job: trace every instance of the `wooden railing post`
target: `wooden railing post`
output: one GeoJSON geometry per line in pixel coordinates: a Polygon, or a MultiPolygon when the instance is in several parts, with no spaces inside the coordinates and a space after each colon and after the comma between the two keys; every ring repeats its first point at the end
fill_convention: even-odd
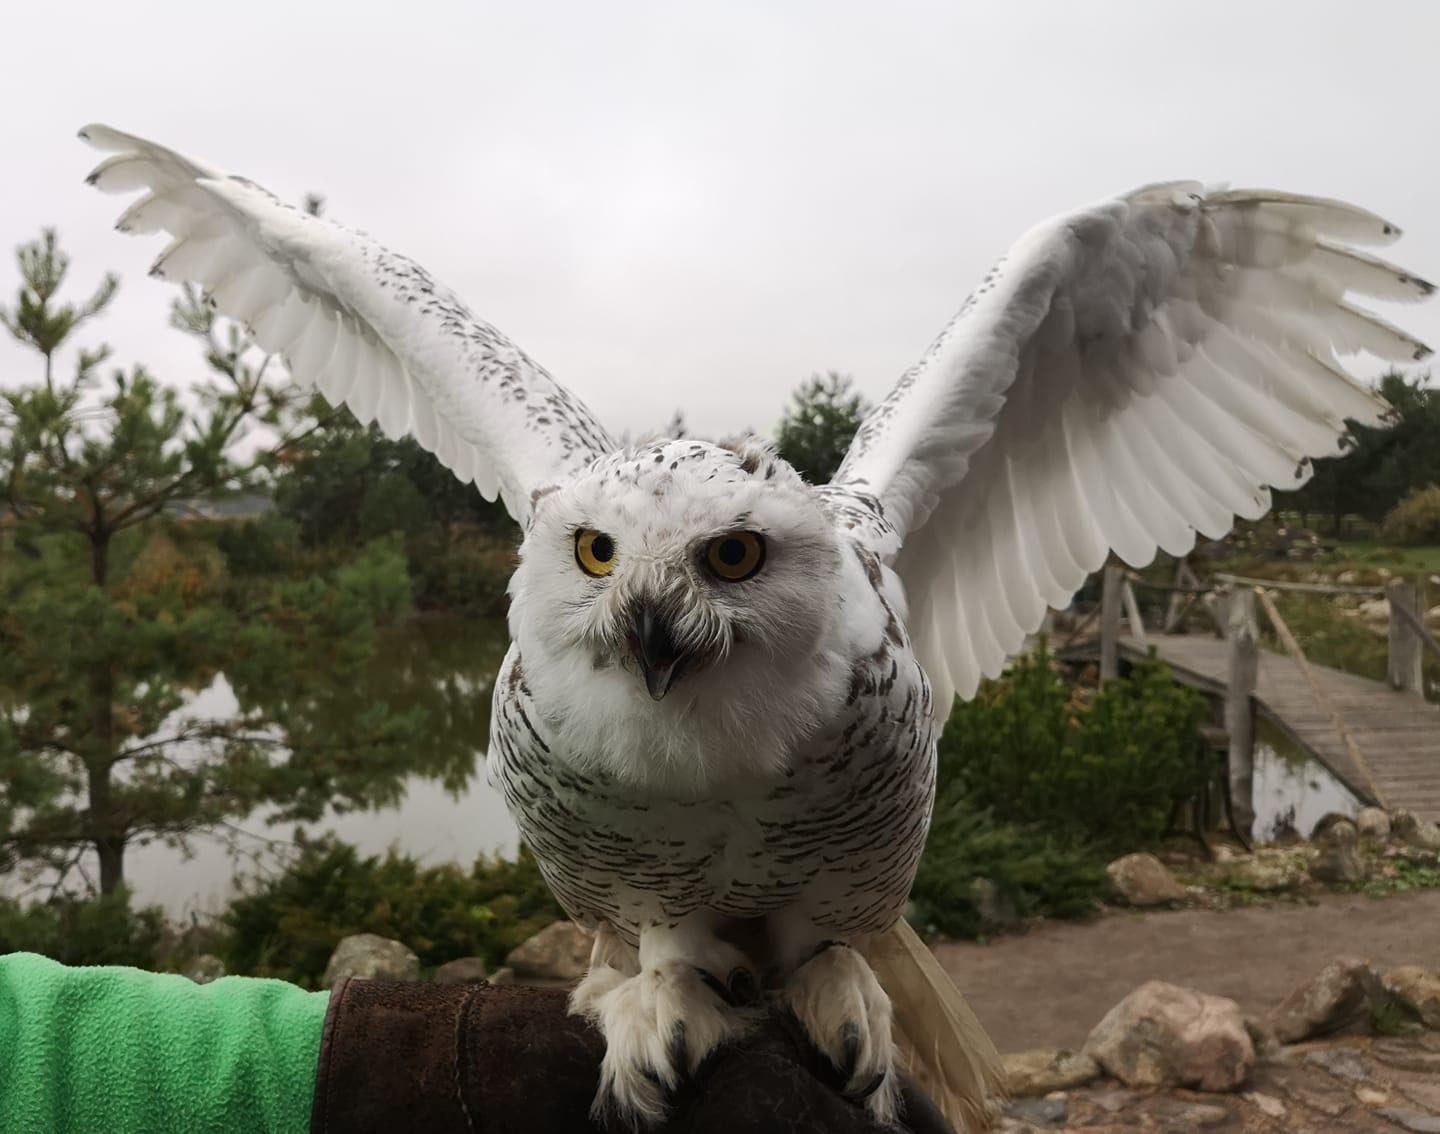
{"type": "Polygon", "coordinates": [[[1102,683],[1118,677],[1118,640],[1122,603],[1123,570],[1118,564],[1110,563],[1104,568],[1101,613],[1100,640],[1100,676],[1102,683]]]}
{"type": "Polygon", "coordinates": [[[1422,638],[1414,630],[1412,622],[1420,622],[1424,615],[1423,579],[1408,580],[1392,580],[1385,589],[1390,606],[1388,669],[1389,682],[1394,689],[1408,692],[1423,693],[1422,661],[1422,638]],[[1401,612],[1402,607],[1415,617],[1408,621],[1401,612]]]}
{"type": "Polygon", "coordinates": [[[1236,587],[1227,598],[1227,637],[1229,644],[1228,670],[1225,707],[1225,724],[1228,735],[1228,781],[1236,833],[1246,840],[1251,838],[1255,815],[1253,798],[1254,732],[1253,694],[1258,678],[1259,653],[1254,591],[1236,587]]]}
{"type": "Polygon", "coordinates": [[[1126,617],[1131,636],[1142,651],[1148,650],[1148,643],[1143,618],[1133,587],[1127,577],[1122,584],[1122,594],[1126,617]]]}

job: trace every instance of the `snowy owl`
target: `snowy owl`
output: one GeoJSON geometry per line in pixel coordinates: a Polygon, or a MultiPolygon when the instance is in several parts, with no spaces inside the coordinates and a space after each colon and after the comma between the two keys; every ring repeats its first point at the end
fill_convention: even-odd
{"type": "Polygon", "coordinates": [[[563,907],[598,932],[590,970],[571,1000],[607,1040],[596,1106],[641,1127],[663,1121],[668,1094],[716,1047],[743,1032],[763,1001],[788,1009],[878,1122],[897,1118],[896,1067],[909,1066],[960,1122],[979,1122],[996,1081],[994,1052],[953,986],[901,919],[933,805],[936,735],[956,696],[970,697],[1112,551],[1136,566],[1267,511],[1271,487],[1296,488],[1310,475],[1310,458],[1344,451],[1348,420],[1378,424],[1388,407],[1341,369],[1336,356],[1360,352],[1407,362],[1429,353],[1419,342],[1348,302],[1349,292],[1393,302],[1423,298],[1431,286],[1353,246],[1390,244],[1400,232],[1373,214],[1333,201],[1269,191],[1212,190],[1191,182],[1153,185],[1047,221],[1021,239],[861,428],[833,484],[813,487],[763,443],[661,439],[622,447],[575,397],[416,264],[359,233],[291,208],[254,184],[120,131],[91,125],[80,136],[110,154],[89,178],[104,191],[145,191],[119,218],[121,231],[170,234],[153,273],[195,283],[303,381],[393,437],[407,432],[488,499],[499,494],[524,531],[509,617],[512,644],[496,683],[488,770],[563,907]]]}

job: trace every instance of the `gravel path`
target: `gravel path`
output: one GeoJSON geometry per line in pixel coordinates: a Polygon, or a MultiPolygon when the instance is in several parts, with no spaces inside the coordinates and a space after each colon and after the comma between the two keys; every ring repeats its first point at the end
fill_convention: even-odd
{"type": "Polygon", "coordinates": [[[1237,1000],[1245,1012],[1258,1015],[1280,1000],[1292,987],[1340,955],[1367,958],[1379,969],[1412,963],[1440,968],[1440,889],[1373,899],[1355,895],[1326,896],[1313,905],[1261,905],[1226,911],[1191,910],[1109,915],[1091,922],[1050,922],[1024,935],[1003,937],[988,944],[957,943],[940,945],[935,952],[963,990],[1001,1051],[1017,1051],[1034,1047],[1080,1047],[1093,1026],[1115,1004],[1144,980],[1159,979],[1237,1000]]]}

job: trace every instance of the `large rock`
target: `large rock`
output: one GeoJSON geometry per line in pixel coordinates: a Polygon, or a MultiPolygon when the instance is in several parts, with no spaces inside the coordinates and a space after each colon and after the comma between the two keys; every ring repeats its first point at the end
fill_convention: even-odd
{"type": "Polygon", "coordinates": [[[1381,990],[1380,980],[1366,961],[1342,957],[1324,967],[1321,971],[1294,989],[1267,1016],[1265,1022],[1281,1043],[1295,1043],[1313,1037],[1331,1033],[1367,1022],[1371,1008],[1381,990]]]}
{"type": "Polygon", "coordinates": [[[1311,876],[1323,882],[1336,883],[1351,883],[1363,880],[1366,875],[1366,867],[1359,850],[1359,836],[1357,824],[1349,818],[1339,818],[1326,829],[1318,840],[1321,853],[1309,868],[1311,876]]]}
{"type": "Polygon", "coordinates": [[[1232,1091],[1243,1082],[1256,1056],[1240,1007],[1233,1001],[1154,980],[1139,987],[1111,1010],[1091,1033],[1083,1049],[1110,1074],[1129,1086],[1186,1085],[1209,1091],[1232,1091]]]}
{"type": "Polygon", "coordinates": [[[1150,907],[1181,902],[1186,899],[1185,890],[1155,856],[1147,853],[1134,853],[1111,862],[1105,870],[1111,894],[1128,905],[1139,907],[1150,907]]]}
{"type": "Polygon", "coordinates": [[[330,959],[322,979],[322,987],[332,988],[344,977],[409,981],[418,979],[420,963],[416,954],[400,942],[367,933],[345,937],[340,941],[330,959]]]}
{"type": "Polygon", "coordinates": [[[1440,1030],[1440,970],[1429,970],[1420,966],[1405,966],[1387,971],[1383,977],[1383,988],[1416,1016],[1429,1029],[1440,1030]]]}
{"type": "Polygon", "coordinates": [[[1002,1056],[1007,1088],[1010,1095],[1018,1098],[1040,1096],[1059,1090],[1067,1090],[1087,1083],[1102,1075],[1101,1067],[1095,1059],[1083,1053],[1052,1049],[1034,1049],[1002,1056]]]}
{"type": "Polygon", "coordinates": [[[447,962],[436,969],[432,981],[437,984],[463,984],[479,982],[487,979],[487,968],[483,959],[476,957],[464,957],[447,962]]]}
{"type": "Polygon", "coordinates": [[[1428,820],[1424,820],[1405,810],[1397,810],[1391,814],[1392,831],[1395,837],[1410,846],[1428,850],[1440,849],[1440,826],[1428,820]]]}
{"type": "Polygon", "coordinates": [[[1389,838],[1391,833],[1391,819],[1386,811],[1377,807],[1364,807],[1358,813],[1355,820],[1358,833],[1361,838],[1376,841],[1383,841],[1389,838]]]}
{"type": "Polygon", "coordinates": [[[1343,844],[1356,842],[1357,834],[1355,823],[1350,817],[1338,812],[1328,812],[1312,827],[1311,840],[1323,844],[1343,844]]]}
{"type": "Polygon", "coordinates": [[[539,981],[565,983],[577,981],[584,976],[588,968],[593,938],[592,933],[572,921],[556,921],[512,950],[505,961],[520,983],[539,981]]]}

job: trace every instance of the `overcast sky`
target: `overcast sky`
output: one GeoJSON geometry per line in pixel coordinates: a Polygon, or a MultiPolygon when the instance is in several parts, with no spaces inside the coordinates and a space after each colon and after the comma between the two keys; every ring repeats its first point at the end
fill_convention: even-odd
{"type": "MultiPolygon", "coordinates": [[[[658,427],[679,406],[700,434],[774,425],[785,392],[813,370],[847,370],[875,398],[916,358],[990,264],[1021,232],[1048,215],[1148,181],[1183,178],[1269,186],[1348,199],[1400,223],[1408,236],[1386,253],[1423,276],[1440,278],[1440,190],[1434,53],[1440,6],[1415,0],[1169,3],[1109,2],[653,4],[599,3],[131,2],[8,5],[0,83],[0,243],[8,247],[56,224],[87,287],[108,267],[123,273],[122,296],[92,334],[178,383],[198,372],[192,345],[165,326],[172,287],[144,276],[163,239],[121,237],[111,227],[124,203],[81,184],[97,157],[74,138],[79,125],[101,120],[246,175],[291,200],[320,191],[330,213],[420,261],[584,398],[615,429],[658,427]]],[[[1386,313],[1440,346],[1440,303],[1386,313]]],[[[0,345],[0,383],[36,374],[10,342],[0,345]]],[[[0,295],[11,296],[17,277],[11,260],[0,263],[0,295]]]]}

